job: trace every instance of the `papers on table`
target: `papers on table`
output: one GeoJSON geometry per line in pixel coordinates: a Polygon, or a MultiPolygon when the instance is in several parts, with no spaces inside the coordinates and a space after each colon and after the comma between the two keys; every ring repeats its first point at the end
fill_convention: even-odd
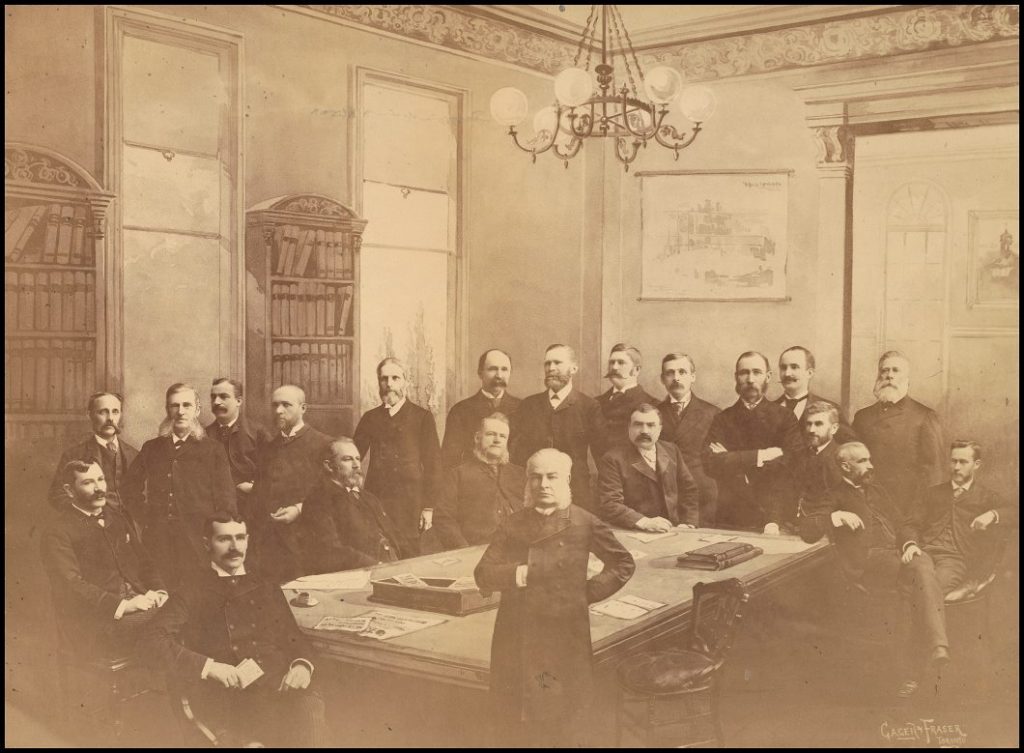
{"type": "Polygon", "coordinates": [[[245,658],[235,667],[240,680],[242,689],[246,688],[261,677],[264,673],[258,663],[251,658],[245,658]]]}
{"type": "Polygon", "coordinates": [[[454,590],[473,590],[478,588],[474,576],[463,576],[455,579],[448,587],[454,590]]]}
{"type": "Polygon", "coordinates": [[[698,536],[698,541],[706,543],[710,543],[733,542],[738,540],[738,536],[734,535],[708,533],[698,536]]]}
{"type": "Polygon", "coordinates": [[[282,588],[297,590],[363,590],[369,585],[370,571],[366,570],[354,570],[339,572],[304,576],[283,585],[282,588]]]}
{"type": "Polygon", "coordinates": [[[645,616],[649,612],[664,606],[666,604],[631,595],[626,595],[590,606],[590,613],[608,616],[626,620],[630,620],[645,616]]]}
{"type": "Polygon", "coordinates": [[[625,535],[641,541],[643,543],[649,543],[664,538],[676,535],[675,531],[662,532],[660,533],[636,531],[630,531],[625,533],[625,535]]]}
{"type": "Polygon", "coordinates": [[[355,617],[324,617],[313,629],[318,630],[327,630],[347,632],[379,640],[385,640],[403,635],[446,622],[444,618],[423,616],[378,609],[355,617]]]}
{"type": "Polygon", "coordinates": [[[427,585],[420,577],[410,573],[404,573],[390,576],[389,578],[404,586],[421,587],[426,587],[427,585]]]}
{"type": "Polygon", "coordinates": [[[370,618],[366,617],[349,617],[327,616],[313,627],[317,630],[325,630],[358,633],[365,631],[369,626],[370,622],[370,618]]]}
{"type": "Polygon", "coordinates": [[[438,559],[434,559],[433,562],[439,565],[444,566],[456,564],[462,560],[455,557],[447,556],[438,559]]]}

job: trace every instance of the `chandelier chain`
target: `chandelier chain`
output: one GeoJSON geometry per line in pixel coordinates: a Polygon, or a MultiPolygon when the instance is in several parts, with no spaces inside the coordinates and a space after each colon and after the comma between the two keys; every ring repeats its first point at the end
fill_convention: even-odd
{"type": "Polygon", "coordinates": [[[596,27],[596,5],[592,5],[580,42],[573,60],[573,67],[579,67],[582,54],[584,47],[587,47],[586,70],[590,70],[589,69],[592,46],[587,42],[592,32],[592,27],[596,27]]]}
{"type": "MultiPolygon", "coordinates": [[[[616,5],[612,5],[607,7],[609,8],[613,33],[622,54],[622,58],[625,66],[627,79],[631,91],[635,99],[639,97],[637,86],[627,50],[624,44],[623,31],[625,24],[621,20],[621,16],[616,5]]],[[[625,40],[629,45],[629,52],[632,52],[632,46],[628,36],[628,32],[626,32],[625,40]]],[[[642,81],[642,70],[639,75],[642,81]]],[[[639,63],[637,67],[639,71],[639,63]]],[[[635,52],[633,56],[635,59],[635,52]]]]}

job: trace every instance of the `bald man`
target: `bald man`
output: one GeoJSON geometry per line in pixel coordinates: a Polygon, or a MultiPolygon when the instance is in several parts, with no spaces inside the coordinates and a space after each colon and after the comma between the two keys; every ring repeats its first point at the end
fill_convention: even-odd
{"type": "Polygon", "coordinates": [[[226,454],[221,443],[209,438],[200,422],[201,407],[198,392],[189,384],[177,383],[168,388],[165,397],[166,418],[161,422],[157,437],[146,442],[126,473],[120,489],[123,504],[142,529],[142,539],[164,581],[171,590],[201,573],[208,564],[203,538],[203,524],[207,517],[222,512],[236,513],[235,488],[226,454]]]}
{"type": "Polygon", "coordinates": [[[876,479],[890,494],[896,504],[909,513],[914,500],[926,489],[942,482],[945,474],[946,453],[940,421],[934,410],[909,397],[910,361],[898,351],[888,351],[880,357],[874,393],[877,402],[857,412],[853,424],[854,433],[869,447],[876,469],[876,479]]]}
{"type": "Polygon", "coordinates": [[[284,385],[273,391],[271,405],[276,427],[273,438],[261,446],[258,453],[256,475],[252,493],[257,502],[257,514],[254,526],[256,565],[269,577],[284,581],[296,577],[301,571],[301,556],[297,520],[302,513],[303,501],[320,478],[323,458],[330,438],[303,422],[307,407],[305,392],[297,385],[284,385]]]}

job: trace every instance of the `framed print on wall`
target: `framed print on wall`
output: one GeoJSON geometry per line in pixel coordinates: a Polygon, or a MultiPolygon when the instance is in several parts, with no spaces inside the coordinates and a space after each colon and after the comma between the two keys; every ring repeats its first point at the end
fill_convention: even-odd
{"type": "Polygon", "coordinates": [[[641,300],[785,301],[788,242],[788,183],[791,170],[739,171],[715,171],[641,172],[641,243],[642,271],[641,300]]]}
{"type": "Polygon", "coordinates": [[[1016,210],[969,211],[968,244],[968,303],[969,307],[996,308],[1019,308],[1019,214],[1016,210]]]}

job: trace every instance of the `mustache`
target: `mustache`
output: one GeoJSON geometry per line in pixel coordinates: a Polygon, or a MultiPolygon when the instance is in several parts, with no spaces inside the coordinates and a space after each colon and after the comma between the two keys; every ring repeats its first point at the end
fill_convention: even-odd
{"type": "Polygon", "coordinates": [[[653,439],[652,435],[645,433],[641,433],[637,435],[637,440],[642,440],[653,441],[653,439]]]}
{"type": "Polygon", "coordinates": [[[781,380],[784,382],[794,382],[798,381],[798,377],[794,376],[786,376],[781,380]]]}
{"type": "Polygon", "coordinates": [[[498,386],[507,386],[507,381],[503,377],[497,376],[490,379],[491,384],[498,386]]]}
{"type": "Polygon", "coordinates": [[[119,425],[109,421],[105,423],[101,428],[112,428],[116,434],[121,434],[121,429],[119,425]]]}

